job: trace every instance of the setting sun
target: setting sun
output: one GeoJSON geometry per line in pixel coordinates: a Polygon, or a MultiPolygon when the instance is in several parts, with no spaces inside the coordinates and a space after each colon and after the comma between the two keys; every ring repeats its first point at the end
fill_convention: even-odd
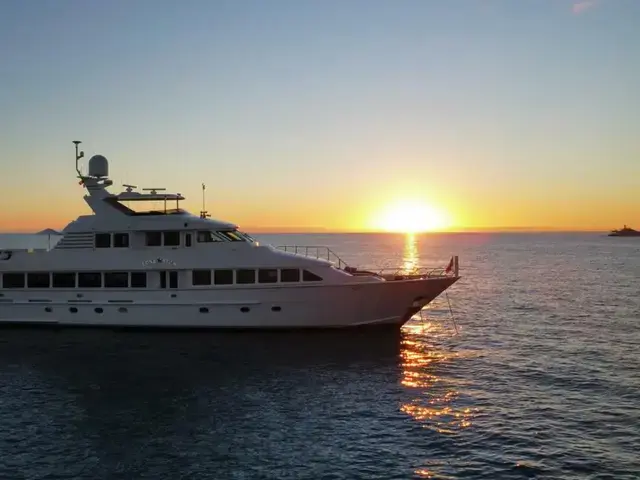
{"type": "Polygon", "coordinates": [[[374,227],[393,232],[415,233],[440,230],[449,227],[450,222],[446,214],[442,211],[428,204],[417,201],[403,200],[387,206],[376,218],[374,227]]]}

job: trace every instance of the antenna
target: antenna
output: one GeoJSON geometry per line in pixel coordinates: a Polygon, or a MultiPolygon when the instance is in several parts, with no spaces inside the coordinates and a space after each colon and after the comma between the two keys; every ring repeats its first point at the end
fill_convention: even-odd
{"type": "Polygon", "coordinates": [[[84,157],[84,152],[82,151],[78,151],[79,144],[83,143],[80,141],[73,141],[72,143],[76,144],[75,145],[76,167],[76,171],[78,175],[79,178],[83,178],[79,168],[79,160],[84,157]]]}
{"type": "Polygon", "coordinates": [[[204,219],[210,216],[206,210],[205,209],[205,191],[206,187],[204,183],[202,183],[202,210],[200,213],[200,218],[204,219]]]}

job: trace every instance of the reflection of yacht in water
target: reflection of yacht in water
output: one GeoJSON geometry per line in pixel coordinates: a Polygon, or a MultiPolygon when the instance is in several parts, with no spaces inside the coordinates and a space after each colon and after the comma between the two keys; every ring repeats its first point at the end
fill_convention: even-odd
{"type": "Polygon", "coordinates": [[[327,247],[273,246],[260,244],[232,223],[211,219],[205,210],[198,217],[180,208],[181,194],[167,193],[161,188],[142,189],[128,184],[122,193],[111,193],[108,163],[105,157],[97,154],[90,159],[87,173],[81,173],[77,161],[84,156],[76,147],[76,169],[80,183],[86,190],[85,200],[94,214],[81,216],[66,226],[54,248],[49,250],[7,250],[0,252],[0,323],[109,326],[239,328],[328,328],[385,325],[399,327],[458,280],[458,257],[451,257],[447,267],[399,269],[377,271],[349,266],[327,247]],[[160,208],[134,207],[160,201],[160,208]]]}
{"type": "Polygon", "coordinates": [[[638,231],[628,227],[626,224],[622,229],[618,230],[614,230],[610,232],[608,236],[617,237],[640,237],[640,231],[638,231]]]}

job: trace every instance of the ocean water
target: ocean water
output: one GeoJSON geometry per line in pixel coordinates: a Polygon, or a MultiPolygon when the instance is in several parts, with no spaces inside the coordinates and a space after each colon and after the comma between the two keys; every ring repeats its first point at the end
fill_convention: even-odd
{"type": "Polygon", "coordinates": [[[259,240],[276,244],[328,245],[350,263],[366,266],[445,265],[451,255],[459,255],[462,279],[448,291],[455,321],[450,318],[446,296],[398,333],[325,332],[321,333],[171,333],[88,331],[0,330],[0,479],[399,479],[422,478],[514,479],[640,479],[640,239],[609,238],[599,234],[452,234],[448,235],[258,235],[259,240]]]}

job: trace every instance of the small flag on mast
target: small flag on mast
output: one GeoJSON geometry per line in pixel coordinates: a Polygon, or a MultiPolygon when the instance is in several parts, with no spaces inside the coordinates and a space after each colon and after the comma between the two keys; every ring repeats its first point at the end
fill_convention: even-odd
{"type": "Polygon", "coordinates": [[[449,263],[446,268],[445,271],[445,273],[449,273],[452,271],[454,264],[454,260],[453,256],[452,256],[449,263]]]}

